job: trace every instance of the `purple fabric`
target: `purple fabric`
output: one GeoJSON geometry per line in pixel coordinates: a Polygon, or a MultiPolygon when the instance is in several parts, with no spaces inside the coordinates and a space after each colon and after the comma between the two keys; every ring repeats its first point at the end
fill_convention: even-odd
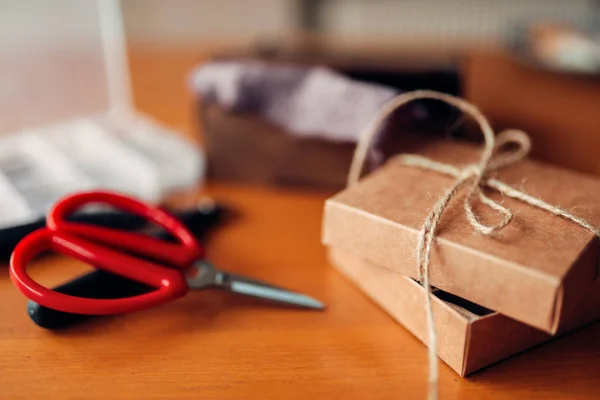
{"type": "Polygon", "coordinates": [[[291,133],[305,137],[317,137],[336,142],[356,142],[362,130],[370,121],[381,107],[400,92],[393,89],[378,85],[360,82],[349,79],[329,69],[321,67],[307,68],[291,66],[278,66],[257,62],[222,61],[207,63],[197,68],[192,75],[192,88],[207,103],[215,103],[234,112],[246,112],[260,115],[270,121],[283,127],[291,133]]]}

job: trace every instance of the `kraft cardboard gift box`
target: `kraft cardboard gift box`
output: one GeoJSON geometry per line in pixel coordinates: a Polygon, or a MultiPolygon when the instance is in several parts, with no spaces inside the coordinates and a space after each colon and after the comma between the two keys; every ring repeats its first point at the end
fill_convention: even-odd
{"type": "MultiPolygon", "coordinates": [[[[597,282],[598,239],[595,234],[570,221],[493,191],[486,193],[516,214],[514,220],[496,235],[483,235],[475,232],[468,222],[463,207],[465,190],[461,188],[442,216],[431,255],[430,280],[433,286],[531,326],[550,333],[557,333],[565,327],[579,304],[597,282]]],[[[418,233],[425,218],[437,200],[456,180],[436,172],[404,165],[392,158],[380,168],[363,178],[358,184],[348,187],[326,201],[324,213],[322,239],[325,245],[344,251],[403,275],[417,279],[419,274],[415,258],[418,233]]],[[[567,210],[597,226],[600,222],[600,181],[596,178],[543,163],[526,159],[497,172],[497,178],[514,187],[567,210]]],[[[478,160],[480,149],[476,144],[439,139],[422,141],[412,152],[441,162],[459,166],[473,163],[478,160]]],[[[495,218],[483,207],[480,212],[487,218],[495,218]]]]}
{"type": "MultiPolygon", "coordinates": [[[[434,288],[433,309],[438,342],[437,352],[440,358],[461,376],[467,375],[538,344],[551,340],[554,336],[490,310],[434,288]]],[[[348,252],[333,248],[328,248],[329,258],[332,265],[346,276],[396,320],[427,345],[427,326],[426,322],[423,287],[412,279],[370,262],[348,252]]],[[[592,321],[600,318],[600,280],[596,280],[586,293],[556,335],[561,335],[592,321]]]]}

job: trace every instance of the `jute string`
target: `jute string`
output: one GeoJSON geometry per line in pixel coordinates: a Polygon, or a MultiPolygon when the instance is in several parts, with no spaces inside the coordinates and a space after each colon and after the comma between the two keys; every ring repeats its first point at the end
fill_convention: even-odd
{"type": "Polygon", "coordinates": [[[433,91],[419,90],[399,95],[386,104],[364,130],[359,138],[350,169],[347,183],[350,187],[358,182],[374,138],[392,112],[409,102],[420,99],[436,99],[450,104],[473,118],[479,126],[484,138],[484,142],[479,162],[461,168],[414,154],[406,154],[398,156],[398,161],[404,165],[430,170],[456,178],[454,183],[437,202],[427,216],[420,230],[416,252],[420,280],[425,290],[426,317],[428,330],[429,387],[428,398],[432,400],[437,399],[438,366],[437,353],[437,336],[434,323],[429,276],[430,255],[436,233],[437,225],[446,207],[462,186],[466,184],[467,190],[463,205],[467,219],[475,231],[485,235],[493,234],[508,225],[513,220],[513,213],[507,208],[485,195],[482,188],[486,187],[495,190],[506,196],[516,199],[560,217],[567,219],[600,236],[600,231],[585,220],[522,191],[514,188],[490,176],[494,172],[517,163],[527,155],[531,146],[529,136],[521,130],[508,130],[501,132],[496,136],[489,123],[482,113],[471,103],[453,96],[433,91]],[[475,198],[501,216],[501,221],[495,224],[486,224],[473,208],[475,198]]]}

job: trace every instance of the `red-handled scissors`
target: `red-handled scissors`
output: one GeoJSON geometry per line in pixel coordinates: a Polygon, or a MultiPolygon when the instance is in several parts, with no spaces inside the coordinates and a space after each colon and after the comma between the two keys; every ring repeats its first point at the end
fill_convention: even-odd
{"type": "Polygon", "coordinates": [[[41,305],[60,311],[78,314],[97,315],[116,314],[133,312],[156,306],[183,296],[191,289],[219,288],[251,296],[282,303],[317,309],[323,309],[323,304],[308,296],[237,275],[218,270],[204,259],[204,249],[182,223],[162,209],[145,204],[135,199],[111,192],[94,191],[78,193],[62,199],[53,206],[46,219],[46,226],[26,236],[15,248],[10,263],[10,277],[18,289],[28,298],[41,305]],[[26,269],[31,260],[39,254],[50,251],[75,258],[102,270],[139,282],[157,289],[148,293],[120,299],[95,299],[78,297],[56,292],[39,284],[29,276],[26,269]],[[175,238],[177,243],[172,243],[153,238],[139,233],[127,232],[76,222],[67,221],[67,216],[89,204],[108,205],[121,210],[138,215],[161,227],[175,238]]]}

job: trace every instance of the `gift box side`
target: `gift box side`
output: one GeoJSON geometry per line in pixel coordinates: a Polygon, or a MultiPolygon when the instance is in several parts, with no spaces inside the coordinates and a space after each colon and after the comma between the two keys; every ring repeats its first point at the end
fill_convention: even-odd
{"type": "MultiPolygon", "coordinates": [[[[519,322],[491,310],[480,312],[469,306],[470,311],[463,307],[465,301],[457,300],[452,295],[442,292],[433,298],[434,312],[438,337],[438,354],[449,366],[463,377],[530,348],[562,335],[600,318],[600,279],[586,290],[582,299],[567,318],[556,337],[545,332],[519,322]],[[452,302],[443,300],[452,298],[452,302]]],[[[383,309],[424,343],[427,343],[424,301],[424,289],[413,280],[367,261],[340,249],[329,247],[328,252],[331,264],[348,277],[383,309]]]]}
{"type": "Polygon", "coordinates": [[[580,289],[585,295],[570,308],[570,312],[561,315],[561,327],[554,336],[499,314],[485,316],[473,322],[469,328],[469,338],[467,342],[466,375],[474,372],[510,355],[514,355],[534,346],[561,336],[592,322],[600,319],[600,280],[596,280],[589,287],[580,289]],[[512,340],[500,340],[490,346],[489,336],[510,337],[512,340]]]}
{"type": "Polygon", "coordinates": [[[568,327],[573,325],[575,319],[580,312],[579,308],[588,306],[589,301],[585,298],[581,299],[581,293],[587,293],[594,288],[598,286],[600,281],[598,278],[599,242],[596,239],[588,244],[581,254],[574,267],[567,274],[564,278],[556,305],[554,322],[552,333],[558,333],[563,326],[568,327]]]}
{"type": "MultiPolygon", "coordinates": [[[[427,327],[423,300],[423,291],[419,284],[408,278],[381,267],[367,264],[359,258],[337,249],[329,248],[328,253],[331,264],[346,276],[392,317],[426,345],[428,341],[427,327]]],[[[433,302],[435,322],[439,333],[438,354],[441,359],[460,375],[464,373],[464,366],[467,332],[469,323],[468,318],[437,298],[433,298],[433,302]]]]}
{"type": "Polygon", "coordinates": [[[591,286],[586,289],[580,288],[585,294],[583,298],[572,307],[569,313],[564,313],[561,315],[562,321],[556,335],[561,335],[569,332],[581,326],[592,322],[596,320],[600,319],[600,279],[596,279],[591,286]]]}
{"type": "Polygon", "coordinates": [[[498,313],[479,318],[469,326],[466,355],[464,367],[464,375],[468,375],[490,365],[551,339],[551,335],[545,332],[524,324],[498,313]],[[498,338],[501,340],[492,340],[498,338]]]}

